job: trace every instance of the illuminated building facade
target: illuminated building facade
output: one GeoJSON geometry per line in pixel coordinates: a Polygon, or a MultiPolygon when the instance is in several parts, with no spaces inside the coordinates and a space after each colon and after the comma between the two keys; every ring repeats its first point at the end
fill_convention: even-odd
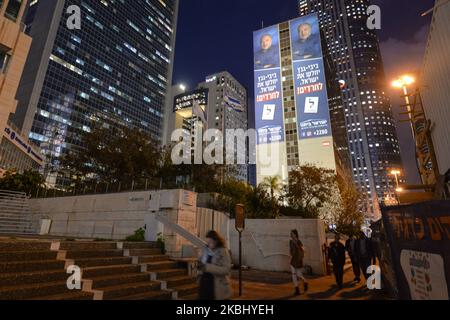
{"type": "MultiPolygon", "coordinates": [[[[57,169],[63,156],[70,150],[83,151],[81,132],[90,130],[93,123],[105,117],[117,118],[130,126],[140,128],[158,141],[162,140],[164,106],[167,92],[172,80],[173,57],[178,4],[177,0],[78,1],[72,0],[40,0],[31,2],[25,22],[28,34],[34,39],[18,93],[19,106],[13,121],[25,132],[29,132],[30,139],[39,145],[49,160],[52,168],[57,169]],[[78,5],[81,10],[81,29],[70,30],[67,25],[67,8],[72,5],[78,5]]],[[[58,177],[53,177],[47,182],[59,184],[58,177]]]]}
{"type": "Polygon", "coordinates": [[[395,191],[395,181],[390,175],[390,171],[401,169],[402,165],[398,140],[389,98],[385,93],[386,83],[377,35],[375,30],[368,29],[367,24],[368,16],[366,11],[371,2],[367,0],[299,0],[299,7],[300,16],[315,13],[319,16],[320,28],[326,42],[325,56],[334,64],[338,78],[343,86],[342,93],[350,155],[354,180],[358,188],[368,196],[370,212],[368,218],[376,221],[379,217],[378,202],[395,191]]]}

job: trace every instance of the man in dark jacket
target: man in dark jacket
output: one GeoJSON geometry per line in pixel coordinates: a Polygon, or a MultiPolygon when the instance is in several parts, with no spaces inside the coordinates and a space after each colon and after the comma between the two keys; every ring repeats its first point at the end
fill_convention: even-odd
{"type": "Polygon", "coordinates": [[[375,265],[376,263],[376,259],[373,248],[372,240],[366,236],[364,232],[361,231],[359,237],[356,241],[355,246],[355,251],[358,262],[361,270],[366,280],[371,276],[367,273],[367,270],[372,263],[375,265]]]}
{"type": "Polygon", "coordinates": [[[346,260],[345,251],[345,247],[340,241],[340,235],[336,233],[335,237],[335,241],[330,244],[329,251],[329,257],[333,265],[333,269],[337,284],[340,290],[343,288],[343,281],[345,261],[346,260]]]}
{"type": "Polygon", "coordinates": [[[346,241],[346,245],[345,246],[348,254],[351,260],[354,275],[355,275],[354,281],[357,283],[361,282],[360,277],[361,275],[359,263],[357,257],[355,250],[356,242],[357,241],[353,235],[350,235],[349,239],[346,241]]]}

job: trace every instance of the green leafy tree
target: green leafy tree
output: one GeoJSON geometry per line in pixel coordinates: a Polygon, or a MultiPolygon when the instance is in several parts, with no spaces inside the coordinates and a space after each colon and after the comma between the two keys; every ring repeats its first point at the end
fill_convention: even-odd
{"type": "Polygon", "coordinates": [[[6,190],[11,191],[22,192],[30,194],[39,188],[42,187],[45,181],[42,175],[38,172],[31,170],[26,171],[22,173],[17,173],[11,170],[6,172],[0,180],[0,190],[6,190]]]}
{"type": "Polygon", "coordinates": [[[263,188],[270,191],[270,195],[273,201],[274,199],[275,201],[275,194],[278,193],[282,190],[282,186],[281,179],[278,175],[273,177],[266,177],[260,185],[263,188]]]}
{"type": "Polygon", "coordinates": [[[285,200],[291,208],[296,210],[301,213],[306,217],[313,218],[319,217],[320,211],[329,198],[333,191],[336,179],[334,171],[312,165],[304,165],[289,173],[288,185],[284,187],[284,191],[283,200],[285,200]]]}
{"type": "Polygon", "coordinates": [[[97,182],[109,183],[113,182],[128,183],[134,180],[155,178],[158,174],[161,161],[161,152],[157,143],[146,134],[138,129],[125,127],[93,127],[91,132],[84,133],[82,137],[82,144],[84,148],[75,152],[70,152],[62,161],[62,168],[76,183],[84,183],[94,179],[97,182]]]}
{"type": "Polygon", "coordinates": [[[359,232],[364,221],[364,214],[362,209],[363,197],[357,190],[353,182],[349,177],[337,176],[337,191],[339,195],[334,203],[331,204],[328,217],[327,222],[336,225],[337,231],[347,235],[355,235],[359,232]]]}

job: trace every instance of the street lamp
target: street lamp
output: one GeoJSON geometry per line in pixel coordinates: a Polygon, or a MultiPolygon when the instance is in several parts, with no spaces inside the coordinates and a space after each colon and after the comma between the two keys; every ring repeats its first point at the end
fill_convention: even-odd
{"type": "Polygon", "coordinates": [[[401,188],[399,186],[399,180],[398,176],[402,173],[398,170],[393,170],[392,169],[391,174],[395,176],[396,184],[397,189],[401,188]]]}
{"type": "Polygon", "coordinates": [[[403,89],[404,96],[406,104],[406,106],[408,114],[411,124],[412,135],[415,139],[416,136],[413,125],[413,121],[411,105],[409,96],[408,89],[407,87],[415,83],[415,78],[409,75],[403,75],[393,81],[392,84],[393,87],[403,89]]]}
{"type": "Polygon", "coordinates": [[[396,188],[394,194],[396,199],[398,203],[399,204],[400,204],[399,193],[402,192],[403,192],[403,188],[400,187],[399,179],[399,175],[401,175],[401,171],[395,169],[391,171],[391,175],[395,176],[396,186],[396,188]]]}

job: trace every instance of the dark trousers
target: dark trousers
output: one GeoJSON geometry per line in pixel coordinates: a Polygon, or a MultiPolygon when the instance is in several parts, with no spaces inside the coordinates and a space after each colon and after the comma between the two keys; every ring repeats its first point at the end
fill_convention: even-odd
{"type": "Polygon", "coordinates": [[[352,266],[354,275],[355,275],[355,280],[359,280],[361,276],[361,272],[359,262],[355,259],[351,259],[352,266]]]}
{"type": "Polygon", "coordinates": [[[333,265],[333,271],[335,276],[336,282],[339,287],[342,287],[343,285],[344,267],[344,265],[333,265]]]}
{"type": "Polygon", "coordinates": [[[359,264],[361,271],[367,281],[368,277],[369,279],[369,275],[367,274],[367,270],[371,264],[371,259],[369,258],[359,258],[359,264]]]}

